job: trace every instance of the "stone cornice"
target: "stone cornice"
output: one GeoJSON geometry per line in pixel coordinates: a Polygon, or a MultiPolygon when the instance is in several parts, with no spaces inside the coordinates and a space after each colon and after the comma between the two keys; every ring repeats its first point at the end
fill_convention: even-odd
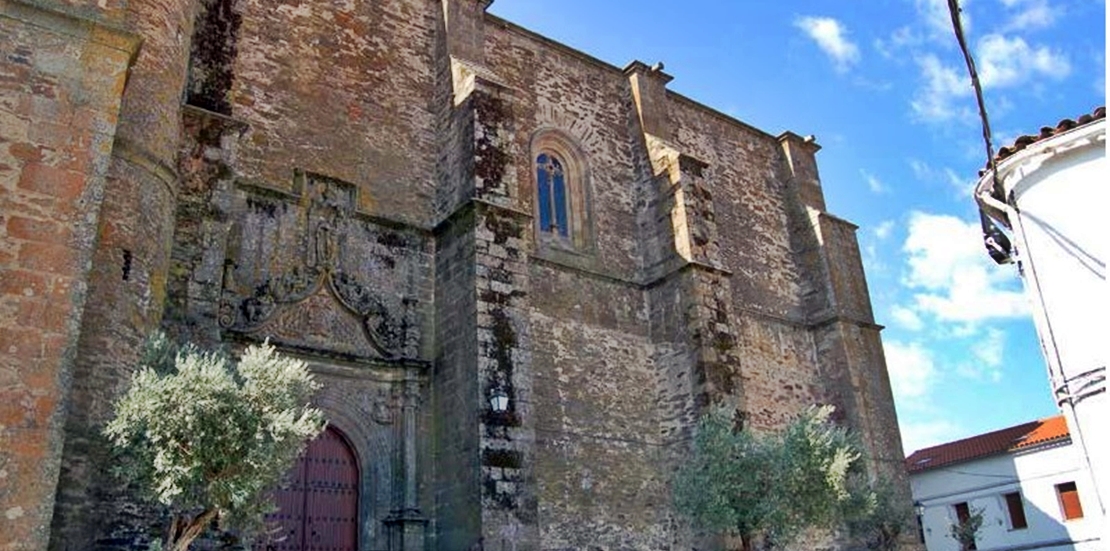
{"type": "Polygon", "coordinates": [[[104,47],[116,50],[126,55],[129,60],[128,65],[134,62],[142,42],[141,37],[132,33],[89,18],[62,10],[60,5],[37,0],[0,0],[0,16],[55,33],[91,42],[104,47]]]}

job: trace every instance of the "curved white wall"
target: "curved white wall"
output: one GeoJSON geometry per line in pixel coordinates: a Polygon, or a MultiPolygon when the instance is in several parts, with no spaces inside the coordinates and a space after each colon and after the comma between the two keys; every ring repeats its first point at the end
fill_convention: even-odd
{"type": "MultiPolygon", "coordinates": [[[[1033,306],[1035,321],[1049,371],[1050,384],[1085,463],[1089,463],[1096,501],[1090,505],[1101,513],[1110,494],[1110,457],[1107,453],[1106,361],[1110,332],[1110,293],[1106,280],[1106,251],[1110,236],[1110,226],[1106,192],[1110,182],[1110,168],[1106,163],[1106,119],[1102,119],[1032,144],[999,164],[998,173],[1008,198],[1005,210],[1012,225],[1019,269],[1033,306]]],[[[988,188],[991,174],[987,172],[976,189],[988,188]]]]}

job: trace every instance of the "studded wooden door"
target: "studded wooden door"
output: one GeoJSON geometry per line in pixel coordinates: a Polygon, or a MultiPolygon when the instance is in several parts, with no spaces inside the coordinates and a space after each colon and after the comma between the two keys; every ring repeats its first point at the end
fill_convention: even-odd
{"type": "Polygon", "coordinates": [[[338,431],[329,428],[310,443],[290,474],[288,486],[274,493],[278,511],[268,517],[267,522],[274,530],[269,538],[256,546],[256,551],[356,551],[358,527],[358,495],[359,481],[357,460],[346,440],[338,431]]]}

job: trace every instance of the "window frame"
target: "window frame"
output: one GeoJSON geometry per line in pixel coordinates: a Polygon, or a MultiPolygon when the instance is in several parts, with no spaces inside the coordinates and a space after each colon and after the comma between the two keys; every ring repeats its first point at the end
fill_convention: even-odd
{"type": "Polygon", "coordinates": [[[1028,528],[1028,519],[1025,511],[1023,494],[1019,491],[1007,492],[1002,495],[1010,525],[1010,530],[1023,530],[1028,528]],[[1020,526],[1018,526],[1018,519],[1020,519],[1020,526]],[[1015,515],[1015,509],[1019,514],[1015,515]]]}
{"type": "MultiPolygon", "coordinates": [[[[591,198],[590,171],[582,150],[575,140],[563,131],[553,128],[541,128],[533,134],[530,146],[530,196],[532,200],[533,225],[538,249],[555,249],[578,253],[592,252],[594,245],[591,198]],[[566,236],[541,227],[540,204],[539,157],[546,154],[558,160],[562,167],[567,227],[566,236]]],[[[557,212],[553,210],[551,214],[554,221],[557,212]]]]}
{"type": "Polygon", "coordinates": [[[1076,520],[1080,520],[1084,518],[1084,512],[1076,483],[1073,481],[1059,483],[1054,485],[1061,514],[1061,519],[1066,522],[1076,520]],[[1067,496],[1073,496],[1074,501],[1069,500],[1067,496]],[[1074,505],[1074,509],[1068,505],[1074,505]]]}
{"type": "Polygon", "coordinates": [[[543,150],[536,157],[534,164],[536,176],[536,208],[540,232],[567,239],[571,238],[570,212],[572,209],[569,203],[571,198],[568,190],[566,170],[562,159],[557,153],[547,150],[543,150]],[[543,224],[546,217],[548,224],[543,224]]]}

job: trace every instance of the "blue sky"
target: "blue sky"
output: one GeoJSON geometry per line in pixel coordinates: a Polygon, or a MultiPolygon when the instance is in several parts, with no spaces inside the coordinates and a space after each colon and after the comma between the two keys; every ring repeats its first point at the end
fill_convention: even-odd
{"type": "MultiPolygon", "coordinates": [[[[823,148],[818,158],[829,211],[859,224],[859,239],[877,321],[886,326],[883,337],[906,452],[1054,414],[1043,360],[1020,281],[1013,266],[995,266],[982,249],[971,188],[985,157],[975,105],[944,0],[823,1],[701,0],[674,1],[496,0],[493,13],[621,67],[631,60],[662,61],[675,79],[668,87],[771,133],[815,134],[823,148]]],[[[965,27],[983,81],[997,145],[1105,104],[1106,0],[964,0],[965,27]]]]}

